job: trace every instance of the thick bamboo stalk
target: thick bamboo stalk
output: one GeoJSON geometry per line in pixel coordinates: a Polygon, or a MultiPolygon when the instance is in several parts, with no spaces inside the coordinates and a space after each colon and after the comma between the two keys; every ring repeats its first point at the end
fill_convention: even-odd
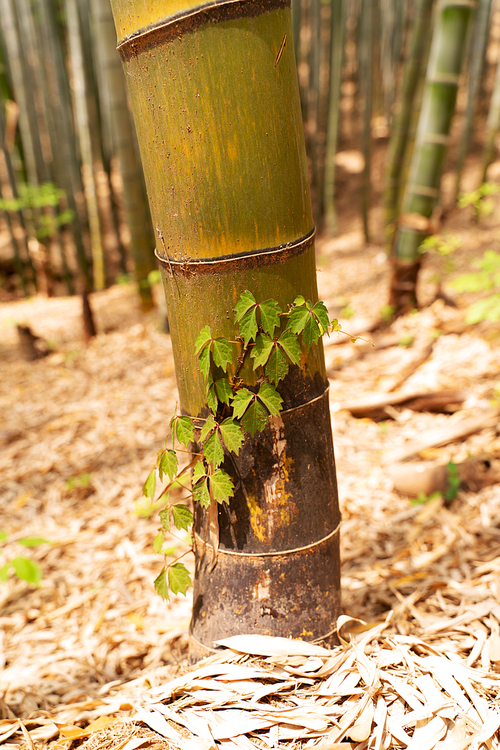
{"type": "MultiPolygon", "coordinates": [[[[258,299],[275,298],[284,309],[299,293],[312,300],[317,298],[313,224],[292,36],[290,6],[285,0],[242,0],[195,7],[186,0],[144,3],[139,0],[113,0],[114,17],[133,107],[168,304],[181,407],[188,415],[206,415],[204,384],[197,365],[194,344],[201,327],[209,323],[214,334],[234,337],[233,309],[242,291],[248,288],[258,299]]],[[[280,418],[245,443],[242,454],[230,465],[238,487],[230,506],[219,506],[220,547],[214,567],[210,545],[203,542],[204,515],[197,509],[195,544],[196,561],[192,637],[209,648],[220,636],[251,631],[310,639],[322,638],[332,630],[339,610],[338,528],[339,519],[323,350],[320,344],[305,352],[301,367],[292,369],[280,388],[284,403],[280,418]]],[[[245,381],[252,383],[252,372],[244,372],[245,381]]]]}
{"type": "Polygon", "coordinates": [[[471,36],[471,49],[468,82],[468,93],[467,106],[465,114],[465,120],[459,142],[456,165],[456,178],[454,202],[457,202],[460,190],[462,174],[468,149],[470,145],[473,123],[473,119],[477,96],[480,89],[481,80],[489,34],[490,20],[492,0],[479,0],[475,21],[471,36]]]}
{"type": "Polygon", "coordinates": [[[455,109],[456,96],[463,62],[469,21],[476,4],[475,0],[441,0],[437,10],[424,90],[411,165],[393,246],[393,275],[389,302],[397,315],[416,306],[416,284],[420,263],[419,246],[430,231],[432,214],[438,202],[441,176],[450,136],[450,128],[455,109]]]}
{"type": "Polygon", "coordinates": [[[422,64],[428,44],[431,16],[434,0],[416,0],[411,20],[411,38],[409,54],[404,66],[402,86],[398,104],[398,109],[394,117],[388,149],[384,192],[385,216],[386,226],[390,228],[397,217],[401,188],[401,179],[408,143],[411,120],[415,107],[415,97],[418,83],[420,79],[422,64]]]}

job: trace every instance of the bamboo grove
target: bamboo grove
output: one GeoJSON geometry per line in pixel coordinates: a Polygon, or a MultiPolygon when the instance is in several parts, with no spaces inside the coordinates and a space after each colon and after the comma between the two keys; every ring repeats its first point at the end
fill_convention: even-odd
{"type": "MultiPolygon", "coordinates": [[[[358,186],[350,201],[357,204],[367,242],[385,242],[394,271],[389,301],[397,314],[416,306],[416,281],[422,258],[421,243],[435,227],[439,210],[452,207],[462,193],[464,168],[471,153],[482,150],[482,182],[487,180],[488,168],[496,155],[495,143],[500,127],[499,0],[292,0],[292,31],[283,38],[280,53],[294,49],[316,231],[334,236],[342,226],[342,203],[338,201],[343,165],[340,154],[357,153],[358,186]],[[441,179],[443,172],[454,172],[454,188],[443,197],[441,179]],[[383,185],[374,178],[374,158],[384,162],[383,185]]],[[[144,310],[151,308],[150,273],[155,270],[154,249],[161,240],[151,222],[132,118],[108,0],[0,0],[0,225],[6,238],[0,254],[0,286],[19,294],[64,294],[101,289],[134,270],[144,310]]]]}

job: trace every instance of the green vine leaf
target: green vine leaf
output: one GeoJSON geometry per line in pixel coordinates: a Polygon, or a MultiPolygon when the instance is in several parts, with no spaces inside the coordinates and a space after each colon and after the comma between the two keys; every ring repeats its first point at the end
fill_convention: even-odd
{"type": "Polygon", "coordinates": [[[287,329],[293,333],[303,335],[303,339],[308,349],[314,343],[329,329],[328,312],[323,302],[317,302],[313,307],[311,302],[306,300],[301,296],[296,298],[288,316],[288,320],[287,329]]]}
{"type": "Polygon", "coordinates": [[[8,580],[11,563],[9,562],[6,563],[0,567],[0,583],[4,583],[8,580]]]}
{"type": "Polygon", "coordinates": [[[276,385],[285,377],[288,372],[289,366],[287,359],[281,349],[276,345],[273,350],[265,369],[265,373],[269,380],[276,385]]]}
{"type": "Polygon", "coordinates": [[[282,312],[281,308],[275,300],[270,299],[259,304],[261,318],[262,328],[265,333],[272,337],[276,328],[280,325],[280,315],[282,312]]]}
{"type": "Polygon", "coordinates": [[[163,452],[159,465],[159,476],[161,481],[164,475],[172,479],[177,474],[178,468],[178,461],[177,456],[175,450],[169,449],[163,452]]]}
{"type": "Polygon", "coordinates": [[[189,417],[185,416],[181,416],[177,418],[176,427],[176,435],[179,442],[183,444],[187,447],[189,447],[189,444],[193,441],[194,435],[194,423],[189,417]]]}
{"type": "Polygon", "coordinates": [[[250,433],[252,437],[254,436],[257,431],[261,431],[266,427],[269,418],[266,410],[260,401],[256,397],[253,393],[253,399],[241,418],[241,424],[244,430],[250,433]]]}
{"type": "Polygon", "coordinates": [[[160,531],[155,538],[153,544],[153,549],[155,553],[159,554],[161,551],[163,546],[164,540],[164,535],[163,531],[160,531]]]}
{"type": "Polygon", "coordinates": [[[212,349],[212,354],[213,360],[216,366],[221,368],[225,373],[229,365],[232,364],[233,358],[233,351],[228,339],[223,337],[213,340],[212,349]]]}
{"type": "Polygon", "coordinates": [[[297,336],[288,330],[285,330],[278,339],[278,345],[282,348],[286,355],[293,364],[300,366],[301,356],[301,351],[297,336]]]}
{"type": "Polygon", "coordinates": [[[210,504],[210,496],[208,488],[208,481],[206,476],[202,480],[193,485],[193,497],[195,501],[199,503],[203,507],[208,507],[210,504]]]}
{"type": "Polygon", "coordinates": [[[159,517],[164,531],[168,533],[170,529],[170,522],[169,509],[165,508],[159,512],[159,517]]]}
{"type": "Polygon", "coordinates": [[[241,418],[250,404],[251,404],[255,397],[255,394],[250,391],[246,388],[240,388],[235,395],[232,405],[233,407],[233,413],[235,418],[241,418]]]}
{"type": "Polygon", "coordinates": [[[229,503],[230,498],[234,495],[234,485],[229,475],[223,470],[219,468],[210,476],[210,486],[213,496],[218,503],[229,503]]]}
{"type": "Polygon", "coordinates": [[[256,306],[252,306],[245,314],[239,323],[239,335],[243,337],[245,347],[248,346],[249,342],[255,340],[258,331],[258,327],[256,313],[256,306]]]}
{"type": "Polygon", "coordinates": [[[256,301],[253,295],[248,289],[242,292],[234,310],[235,314],[235,322],[239,322],[248,310],[256,305],[256,301]]]}
{"type": "Polygon", "coordinates": [[[225,445],[228,451],[238,455],[241,448],[244,442],[245,437],[240,425],[231,418],[228,418],[219,425],[219,430],[225,445]]]}
{"type": "Polygon", "coordinates": [[[203,448],[203,455],[207,462],[216,468],[222,463],[224,456],[223,448],[218,433],[214,432],[207,440],[203,448]]]}
{"type": "Polygon", "coordinates": [[[187,590],[192,584],[190,576],[188,571],[184,564],[179,562],[171,564],[168,570],[168,585],[174,594],[182,593],[184,595],[186,594],[187,590]]]}
{"type": "Polygon", "coordinates": [[[215,414],[218,408],[218,400],[216,391],[215,384],[211,375],[209,375],[206,388],[206,392],[207,404],[211,412],[215,414]]]}
{"type": "Polygon", "coordinates": [[[187,506],[183,504],[172,505],[172,511],[174,524],[178,530],[187,530],[193,521],[193,514],[187,506]]]}
{"type": "Polygon", "coordinates": [[[274,340],[265,334],[262,334],[257,337],[254,348],[253,346],[250,357],[254,359],[253,371],[255,371],[258,367],[264,366],[268,361],[275,345],[274,340]]]}
{"type": "Polygon", "coordinates": [[[143,486],[142,491],[142,495],[148,499],[153,500],[155,494],[156,486],[156,470],[152,470],[148,476],[143,486]]]}
{"type": "Polygon", "coordinates": [[[211,329],[207,324],[200,332],[196,340],[195,345],[195,351],[197,354],[206,347],[207,344],[212,341],[211,329]]]}
{"type": "Polygon", "coordinates": [[[258,393],[258,397],[264,404],[273,416],[278,416],[283,400],[274,387],[269,383],[263,382],[258,393]]]}
{"type": "Polygon", "coordinates": [[[233,396],[232,388],[229,382],[226,378],[222,378],[215,381],[215,386],[217,393],[218,400],[222,403],[229,404],[233,396]]]}
{"type": "Polygon", "coordinates": [[[206,472],[205,467],[203,461],[199,460],[195,465],[193,469],[192,480],[193,485],[197,483],[198,481],[206,476],[206,472]]]}
{"type": "Polygon", "coordinates": [[[202,443],[214,428],[215,428],[216,424],[214,417],[211,413],[206,420],[201,430],[200,439],[202,443]]]}
{"type": "Polygon", "coordinates": [[[168,589],[166,570],[164,567],[160,573],[154,581],[154,586],[155,590],[163,599],[168,601],[169,598],[168,589]]]}

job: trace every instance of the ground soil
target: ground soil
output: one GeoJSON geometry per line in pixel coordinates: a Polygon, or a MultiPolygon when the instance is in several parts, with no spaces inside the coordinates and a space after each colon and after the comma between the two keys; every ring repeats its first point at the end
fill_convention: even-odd
{"type": "MultiPolygon", "coordinates": [[[[170,339],[157,312],[142,316],[133,283],[91,295],[99,335],[84,343],[79,297],[6,300],[0,304],[0,487],[1,529],[9,534],[0,551],[2,564],[22,554],[39,562],[44,576],[38,588],[11,577],[0,585],[0,716],[7,725],[14,715],[24,719],[37,744],[53,743],[60,738],[59,726],[85,727],[102,713],[125,722],[133,707],[124,696],[147,684],[158,684],[187,666],[190,597],[174,596],[166,603],[153,592],[153,581],[162,564],[151,548],[158,526],[157,518],[140,511],[141,487],[163,442],[177,398],[170,339]],[[26,363],[20,352],[15,324],[25,324],[48,342],[52,353],[42,359],[26,363]],[[31,534],[49,541],[27,550],[17,540],[31,534]]],[[[343,605],[345,613],[369,622],[381,621],[392,611],[392,627],[397,634],[426,634],[438,649],[445,639],[448,647],[466,658],[474,647],[469,632],[484,630],[491,639],[500,613],[499,555],[500,529],[500,427],[490,414],[500,401],[500,338],[497,324],[465,325],[464,314],[468,299],[456,297],[447,283],[458,273],[470,269],[486,249],[500,250],[500,201],[496,196],[494,213],[476,225],[469,211],[449,210],[441,229],[461,241],[442,286],[459,307],[450,306],[436,296],[444,265],[436,255],[426,258],[418,292],[421,309],[381,332],[365,333],[374,345],[335,336],[326,342],[325,351],[330,384],[333,429],[342,514],[343,605]],[[419,491],[402,494],[394,488],[392,453],[453,424],[484,413],[484,424],[462,438],[423,447],[410,457],[424,466],[477,459],[474,479],[449,502],[440,497],[418,506],[410,501],[419,491]],[[437,412],[409,408],[405,401],[354,416],[348,405],[368,395],[403,391],[414,394],[447,390],[462,391],[459,401],[437,412]]],[[[366,246],[356,207],[359,176],[350,170],[347,156],[339,170],[339,237],[318,239],[317,248],[319,295],[348,332],[362,335],[375,324],[388,297],[389,267],[382,242],[381,211],[376,207],[370,217],[374,241],[366,246]]],[[[499,671],[500,651],[477,652],[483,668],[499,671]]],[[[5,742],[15,745],[26,741],[19,726],[5,742]]],[[[472,187],[478,175],[473,163],[465,175],[472,187]]],[[[383,160],[383,148],[374,151],[375,165],[383,160]]],[[[180,552],[187,548],[183,538],[174,540],[180,552]]]]}

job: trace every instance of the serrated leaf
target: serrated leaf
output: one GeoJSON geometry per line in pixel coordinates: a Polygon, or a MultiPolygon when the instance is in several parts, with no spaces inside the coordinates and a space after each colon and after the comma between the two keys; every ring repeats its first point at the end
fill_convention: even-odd
{"type": "Polygon", "coordinates": [[[277,385],[287,374],[289,367],[288,361],[280,348],[276,346],[273,351],[266,366],[265,373],[271,382],[277,385]]]}
{"type": "Polygon", "coordinates": [[[263,405],[256,398],[246,410],[241,419],[241,424],[244,430],[250,433],[253,438],[255,432],[263,430],[267,425],[269,417],[267,412],[263,405]]]}
{"type": "Polygon", "coordinates": [[[255,399],[255,394],[251,392],[246,388],[242,388],[236,393],[232,403],[233,409],[233,413],[235,418],[241,418],[248,407],[255,399]]]}
{"type": "Polygon", "coordinates": [[[219,430],[227,450],[238,455],[240,449],[244,442],[245,437],[240,425],[236,423],[233,419],[229,418],[220,423],[219,430]]]}
{"type": "Polygon", "coordinates": [[[212,340],[211,329],[207,324],[200,332],[196,340],[195,345],[195,351],[197,354],[212,340]]]}
{"type": "Polygon", "coordinates": [[[329,328],[329,324],[328,311],[325,305],[322,301],[318,301],[312,308],[312,312],[316,317],[322,329],[321,334],[327,333],[329,328]]]}
{"type": "Polygon", "coordinates": [[[185,504],[172,505],[172,511],[174,524],[178,530],[182,530],[183,529],[187,531],[191,525],[193,521],[193,514],[189,508],[185,504]]]}
{"type": "Polygon", "coordinates": [[[223,448],[218,433],[214,432],[206,441],[203,448],[203,454],[207,462],[215,468],[221,464],[224,458],[223,448]]]}
{"type": "Polygon", "coordinates": [[[154,469],[148,476],[142,490],[142,495],[147,498],[153,500],[156,488],[156,472],[154,469]]]}
{"type": "Polygon", "coordinates": [[[164,535],[163,531],[160,531],[155,538],[153,544],[153,549],[155,553],[159,554],[161,551],[163,546],[164,540],[164,535]]]}
{"type": "Polygon", "coordinates": [[[288,315],[287,329],[293,333],[300,334],[304,329],[310,316],[309,310],[302,306],[298,306],[291,309],[288,315]]]}
{"type": "Polygon", "coordinates": [[[203,507],[208,507],[210,504],[210,495],[208,489],[207,478],[205,478],[193,485],[193,495],[194,501],[199,503],[203,507]]]}
{"type": "Polygon", "coordinates": [[[258,326],[256,316],[256,308],[255,306],[247,311],[239,323],[239,335],[243,338],[245,347],[249,342],[255,340],[258,330],[258,326]]]}
{"type": "Polygon", "coordinates": [[[171,479],[177,474],[178,466],[178,461],[177,456],[175,451],[171,449],[167,449],[163,454],[160,462],[159,469],[160,480],[164,474],[171,479]]]}
{"type": "Polygon", "coordinates": [[[159,595],[164,599],[167,600],[169,599],[168,590],[167,577],[165,568],[164,567],[160,573],[154,581],[154,588],[159,595]]]}
{"type": "Polygon", "coordinates": [[[17,540],[17,543],[25,547],[29,548],[37,546],[41,544],[51,544],[52,542],[41,537],[29,536],[30,537],[25,537],[17,540]]]}
{"type": "Polygon", "coordinates": [[[207,346],[200,352],[199,357],[199,367],[201,372],[205,379],[207,379],[209,375],[210,369],[210,348],[211,347],[207,346]]]}
{"type": "Polygon", "coordinates": [[[18,578],[32,584],[39,586],[42,577],[42,573],[39,565],[34,561],[24,557],[16,557],[12,559],[11,563],[18,578]]]}
{"type": "Polygon", "coordinates": [[[208,407],[213,414],[217,413],[218,405],[218,400],[217,395],[215,389],[215,385],[213,381],[207,389],[207,403],[208,407]]]}
{"type": "Polygon", "coordinates": [[[213,496],[219,504],[224,502],[229,503],[230,498],[234,496],[234,484],[230,476],[223,470],[219,468],[210,476],[210,485],[213,496]]]}
{"type": "Polygon", "coordinates": [[[265,334],[257,336],[256,342],[251,351],[251,356],[254,360],[253,370],[255,371],[257,368],[266,364],[270,357],[275,344],[274,340],[265,334]]]}
{"type": "Polygon", "coordinates": [[[4,583],[8,580],[11,564],[12,563],[8,562],[1,566],[0,569],[0,583],[4,583]]]}
{"type": "Polygon", "coordinates": [[[222,403],[228,404],[229,405],[233,395],[231,386],[229,382],[226,378],[220,378],[215,382],[215,386],[217,393],[218,400],[222,403]]]}
{"type": "Polygon", "coordinates": [[[159,517],[164,531],[167,532],[170,530],[170,521],[169,508],[165,508],[159,512],[159,517]]]}
{"type": "Polygon", "coordinates": [[[301,353],[300,345],[296,335],[289,330],[285,330],[280,337],[278,341],[278,344],[284,351],[293,364],[300,365],[301,353]]]}
{"type": "Polygon", "coordinates": [[[176,435],[178,440],[187,447],[189,447],[189,444],[193,441],[194,435],[194,423],[189,417],[185,416],[177,417],[176,428],[176,435]]]}
{"type": "Polygon", "coordinates": [[[278,303],[274,299],[270,299],[263,302],[259,305],[261,317],[261,322],[263,331],[272,337],[276,328],[280,325],[280,315],[282,311],[278,303]]]}
{"type": "Polygon", "coordinates": [[[201,430],[200,439],[202,443],[214,428],[216,424],[215,421],[214,416],[211,414],[206,420],[201,430]]]}
{"type": "Polygon", "coordinates": [[[317,342],[321,334],[321,331],[318,323],[315,317],[310,313],[302,334],[304,342],[309,350],[312,344],[317,342]]]}
{"type": "Polygon", "coordinates": [[[219,337],[213,341],[212,348],[212,357],[216,366],[221,368],[226,373],[228,366],[233,362],[233,351],[228,339],[223,337],[219,337]]]}
{"type": "Polygon", "coordinates": [[[262,383],[258,393],[258,397],[265,405],[271,414],[271,415],[276,416],[279,414],[283,400],[275,388],[269,383],[262,383]]]}
{"type": "Polygon", "coordinates": [[[203,461],[199,460],[195,465],[193,469],[192,480],[193,485],[197,483],[200,479],[206,475],[205,467],[203,461]]]}
{"type": "Polygon", "coordinates": [[[306,301],[303,295],[298,295],[295,299],[293,303],[293,306],[302,306],[306,304],[306,301]]]}
{"type": "Polygon", "coordinates": [[[180,593],[185,595],[189,587],[192,586],[191,578],[187,569],[183,563],[174,563],[168,567],[168,583],[170,588],[174,594],[180,593]]]}
{"type": "Polygon", "coordinates": [[[248,289],[242,292],[234,310],[235,314],[235,322],[238,322],[250,308],[256,304],[256,301],[253,295],[248,289]]]}

